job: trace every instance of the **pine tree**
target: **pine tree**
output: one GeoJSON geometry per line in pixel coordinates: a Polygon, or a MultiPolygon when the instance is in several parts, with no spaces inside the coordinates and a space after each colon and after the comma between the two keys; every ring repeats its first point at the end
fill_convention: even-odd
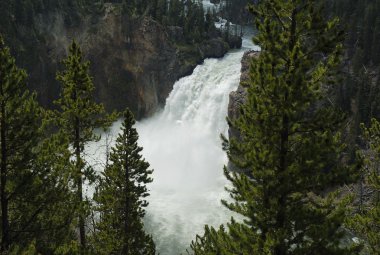
{"type": "Polygon", "coordinates": [[[229,122],[241,135],[239,141],[232,139],[225,144],[230,161],[240,168],[245,170],[245,174],[229,173],[225,168],[225,174],[233,187],[228,189],[234,202],[223,201],[224,206],[244,217],[241,221],[232,219],[227,228],[223,226],[218,230],[206,226],[205,236],[198,236],[192,247],[195,254],[272,254],[276,255],[295,254],[358,254],[354,247],[341,247],[340,240],[346,234],[342,225],[346,216],[345,207],[349,201],[345,199],[337,200],[337,192],[325,194],[326,190],[352,180],[351,168],[343,165],[343,148],[339,132],[342,128],[343,119],[328,99],[329,90],[336,81],[336,73],[340,63],[342,54],[342,33],[338,27],[338,19],[324,21],[321,7],[314,0],[296,0],[292,1],[275,0],[271,1],[260,1],[258,5],[250,7],[253,12],[258,33],[253,41],[262,48],[259,58],[252,60],[249,81],[245,85],[247,89],[247,101],[241,108],[241,117],[229,122]]]}
{"type": "Polygon", "coordinates": [[[183,26],[184,12],[184,3],[181,2],[181,0],[170,0],[169,4],[168,15],[169,20],[169,24],[173,26],[183,26]]]}
{"type": "Polygon", "coordinates": [[[105,111],[103,105],[95,103],[93,96],[94,86],[91,78],[89,74],[89,62],[84,61],[82,51],[76,42],[73,42],[69,49],[69,56],[63,62],[66,68],[64,71],[57,74],[57,80],[61,82],[62,86],[60,98],[55,103],[61,109],[56,114],[56,121],[61,133],[66,136],[72,148],[74,169],[73,182],[75,183],[78,220],[78,225],[81,250],[81,254],[86,253],[86,230],[85,228],[89,205],[87,200],[83,198],[83,184],[86,179],[90,181],[94,181],[94,173],[92,168],[85,161],[83,153],[86,144],[91,141],[97,141],[100,137],[94,133],[94,129],[102,127],[105,128],[109,126],[114,117],[106,117],[105,111]]]}
{"type": "Polygon", "coordinates": [[[37,103],[35,94],[29,92],[26,83],[26,73],[15,65],[15,61],[9,50],[0,38],[0,107],[1,181],[1,252],[12,254],[74,254],[73,249],[69,248],[76,234],[71,226],[73,205],[65,201],[73,195],[69,188],[65,172],[70,167],[68,163],[70,156],[64,147],[65,139],[60,139],[56,136],[50,136],[43,124],[44,112],[37,103]]]}
{"type": "Polygon", "coordinates": [[[369,145],[369,149],[361,154],[361,156],[364,160],[363,169],[365,176],[366,182],[370,189],[373,192],[369,203],[360,208],[360,212],[349,219],[349,224],[354,230],[355,234],[359,236],[365,246],[368,253],[374,255],[379,254],[380,248],[380,231],[379,233],[380,225],[380,174],[378,168],[380,157],[380,124],[376,119],[372,119],[370,128],[366,128],[362,125],[365,140],[369,145]]]}
{"type": "Polygon", "coordinates": [[[161,23],[165,25],[167,25],[166,23],[166,19],[168,8],[168,4],[167,0],[157,0],[157,6],[155,12],[155,19],[161,23]]]}
{"type": "Polygon", "coordinates": [[[204,30],[205,26],[205,18],[203,6],[202,2],[201,2],[197,0],[192,0],[194,1],[187,1],[186,4],[186,16],[184,24],[184,33],[187,40],[193,43],[198,42],[200,42],[203,37],[204,30]]]}
{"type": "Polygon", "coordinates": [[[97,254],[103,254],[144,255],[155,254],[155,246],[151,236],[146,234],[143,229],[143,224],[142,220],[145,214],[145,208],[149,204],[145,199],[149,194],[146,185],[152,181],[151,175],[153,171],[149,169],[149,164],[142,158],[141,154],[142,148],[138,146],[138,133],[134,127],[135,121],[133,115],[129,110],[126,110],[122,127],[122,132],[118,137],[110,155],[110,163],[105,169],[103,178],[102,178],[94,196],[97,207],[99,218],[95,228],[94,244],[97,254]]]}
{"type": "Polygon", "coordinates": [[[54,254],[58,255],[71,254],[79,254],[79,245],[77,241],[77,232],[75,212],[76,208],[75,193],[72,188],[71,181],[74,170],[74,166],[70,161],[72,154],[68,144],[68,140],[65,134],[61,133],[55,133],[55,127],[51,125],[52,118],[51,111],[45,111],[43,122],[41,129],[45,135],[39,145],[37,159],[34,167],[40,171],[40,180],[33,190],[28,190],[32,197],[40,197],[36,204],[40,208],[44,208],[38,216],[38,220],[34,221],[31,233],[26,233],[23,238],[30,236],[34,242],[30,243],[36,251],[35,253],[27,252],[16,252],[16,254],[54,254]]]}
{"type": "Polygon", "coordinates": [[[1,208],[1,252],[7,252],[15,244],[21,241],[19,231],[27,231],[31,225],[32,213],[39,213],[35,211],[23,211],[24,208],[29,206],[35,200],[27,201],[31,197],[29,191],[33,188],[33,182],[38,180],[37,174],[32,167],[36,158],[35,149],[38,144],[40,117],[41,110],[36,101],[36,96],[28,91],[26,84],[26,72],[17,67],[8,47],[6,47],[0,36],[0,149],[0,165],[1,177],[0,186],[1,208]]]}

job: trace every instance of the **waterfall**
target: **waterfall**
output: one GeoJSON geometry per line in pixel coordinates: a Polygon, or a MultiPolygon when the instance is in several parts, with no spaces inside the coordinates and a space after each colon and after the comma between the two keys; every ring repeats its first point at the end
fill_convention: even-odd
{"type": "Polygon", "coordinates": [[[226,134],[227,128],[225,120],[227,114],[228,96],[229,92],[235,89],[239,81],[241,52],[232,52],[222,59],[208,59],[194,70],[193,74],[180,80],[175,84],[172,92],[167,100],[165,109],[154,117],[139,123],[137,127],[140,135],[140,143],[144,148],[144,155],[155,170],[154,181],[151,186],[151,194],[146,223],[147,228],[154,234],[156,243],[161,254],[179,254],[195,237],[195,233],[202,233],[205,224],[218,225],[226,221],[231,214],[221,206],[220,200],[227,197],[224,188],[226,184],[222,171],[223,166],[226,162],[226,157],[221,148],[220,133],[226,134]]]}
{"type": "MultiPolygon", "coordinates": [[[[196,234],[202,234],[205,224],[217,227],[221,224],[228,221],[233,214],[221,205],[220,199],[228,199],[228,193],[223,189],[228,184],[223,174],[223,167],[227,162],[227,158],[221,147],[220,133],[227,135],[227,125],[226,121],[229,93],[237,88],[240,77],[241,59],[245,50],[254,48],[249,35],[243,41],[243,49],[233,50],[220,59],[206,59],[203,64],[197,66],[192,74],[177,81],[167,99],[165,108],[150,118],[137,123],[136,127],[139,133],[139,145],[144,148],[142,153],[154,170],[153,176],[154,180],[148,187],[150,191],[149,204],[144,222],[146,230],[152,234],[159,253],[163,255],[176,255],[186,252],[191,241],[195,239],[196,234]]],[[[108,137],[104,134],[100,142],[90,145],[87,151],[87,159],[101,171],[104,160],[106,137],[109,143],[113,144],[121,125],[119,120],[112,127],[108,137]]],[[[91,187],[88,187],[88,194],[92,193],[91,187]]]]}
{"type": "Polygon", "coordinates": [[[183,78],[176,82],[163,110],[151,118],[138,123],[137,128],[140,135],[140,144],[144,147],[143,154],[154,169],[154,181],[150,186],[151,193],[145,225],[148,231],[153,234],[158,250],[162,254],[167,255],[178,254],[184,251],[197,234],[202,234],[205,223],[216,227],[228,221],[232,213],[222,206],[220,200],[229,198],[224,188],[228,184],[223,174],[223,166],[228,161],[221,147],[220,133],[227,134],[227,125],[226,121],[229,93],[237,88],[240,77],[241,59],[245,49],[254,47],[247,38],[244,42],[244,48],[229,52],[223,59],[206,59],[204,63],[198,66],[191,75],[183,78]]]}

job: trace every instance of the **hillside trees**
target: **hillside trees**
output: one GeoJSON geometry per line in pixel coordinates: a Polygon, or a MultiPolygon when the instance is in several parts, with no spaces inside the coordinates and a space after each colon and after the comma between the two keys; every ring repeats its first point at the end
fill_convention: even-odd
{"type": "Polygon", "coordinates": [[[60,131],[68,140],[71,147],[73,159],[72,162],[74,169],[72,176],[76,192],[76,201],[79,233],[80,239],[81,254],[86,253],[86,219],[89,214],[89,203],[83,196],[83,185],[85,181],[94,181],[94,175],[92,167],[87,164],[83,154],[86,144],[91,141],[96,141],[100,138],[94,132],[95,128],[108,127],[115,116],[106,117],[103,105],[95,103],[93,97],[94,86],[89,75],[89,63],[83,59],[83,55],[80,48],[77,43],[74,42],[70,45],[68,58],[64,60],[65,70],[57,74],[57,79],[62,83],[61,97],[55,102],[59,109],[56,113],[55,119],[60,131]]]}
{"type": "Polygon", "coordinates": [[[225,206],[244,217],[241,221],[234,220],[217,230],[206,226],[204,237],[199,235],[191,247],[196,254],[357,254],[356,247],[342,247],[339,242],[344,235],[343,223],[346,217],[345,206],[349,203],[347,199],[337,200],[337,192],[324,195],[326,189],[352,181],[354,177],[350,168],[342,165],[343,146],[339,132],[342,128],[343,118],[330,102],[324,98],[335,83],[338,69],[341,62],[343,35],[339,28],[337,19],[324,21],[321,6],[314,1],[263,1],[251,8],[259,34],[253,40],[262,50],[258,58],[252,60],[249,83],[245,84],[248,93],[247,101],[241,108],[241,116],[229,124],[241,133],[239,141],[232,139],[226,144],[229,159],[240,168],[245,170],[244,174],[224,172],[232,185],[229,191],[234,202],[222,201],[225,206]]]}
{"type": "Polygon", "coordinates": [[[185,11],[183,7],[184,5],[182,1],[180,0],[170,0],[169,5],[168,13],[169,25],[178,26],[183,27],[184,23],[185,13],[185,11]]]}
{"type": "Polygon", "coordinates": [[[187,7],[184,28],[184,34],[187,39],[191,41],[198,42],[204,37],[205,29],[205,17],[202,3],[198,1],[188,1],[186,5],[185,6],[187,7]]]}
{"type": "Polygon", "coordinates": [[[365,141],[369,146],[368,150],[364,150],[361,154],[364,159],[363,169],[362,169],[366,185],[371,192],[369,194],[369,200],[365,203],[361,203],[362,205],[358,213],[353,216],[349,221],[349,224],[365,246],[366,251],[370,254],[378,254],[380,247],[380,235],[379,231],[380,223],[380,174],[378,169],[380,150],[380,124],[377,119],[372,119],[370,128],[366,128],[362,125],[365,141]]]}
{"type": "Polygon", "coordinates": [[[156,9],[155,7],[152,17],[164,25],[177,26],[183,27],[183,32],[186,39],[190,42],[198,42],[206,37],[206,32],[205,28],[211,26],[207,22],[204,12],[203,5],[201,1],[197,0],[186,1],[178,0],[172,0],[168,1],[162,0],[156,0],[155,3],[156,9]]]}
{"type": "Polygon", "coordinates": [[[248,9],[248,4],[252,4],[253,2],[254,1],[242,0],[227,0],[222,3],[221,9],[221,13],[222,17],[234,23],[240,24],[244,24],[249,23],[252,21],[252,17],[249,12],[248,9]]]}
{"type": "Polygon", "coordinates": [[[134,127],[135,121],[132,113],[127,109],[124,114],[124,119],[120,133],[110,155],[110,164],[106,167],[99,185],[97,186],[94,200],[97,204],[96,211],[98,212],[99,218],[95,225],[95,233],[93,237],[93,243],[97,254],[155,255],[155,246],[151,236],[146,234],[143,229],[143,224],[142,220],[145,214],[145,209],[149,203],[145,199],[149,194],[146,185],[152,181],[151,175],[153,171],[149,169],[149,164],[143,159],[141,154],[142,148],[137,145],[138,133],[134,127]]]}

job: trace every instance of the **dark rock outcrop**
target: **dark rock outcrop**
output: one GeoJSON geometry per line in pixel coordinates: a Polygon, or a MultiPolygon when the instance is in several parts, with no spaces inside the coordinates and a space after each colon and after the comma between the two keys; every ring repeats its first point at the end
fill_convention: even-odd
{"type": "Polygon", "coordinates": [[[228,44],[230,48],[235,48],[235,49],[243,47],[242,46],[242,37],[238,35],[237,34],[236,32],[234,35],[230,35],[228,39],[228,44]]]}
{"type": "Polygon", "coordinates": [[[201,55],[202,58],[218,58],[223,57],[225,53],[229,50],[229,46],[227,42],[224,41],[220,38],[215,38],[207,41],[203,44],[199,48],[201,55]]]}

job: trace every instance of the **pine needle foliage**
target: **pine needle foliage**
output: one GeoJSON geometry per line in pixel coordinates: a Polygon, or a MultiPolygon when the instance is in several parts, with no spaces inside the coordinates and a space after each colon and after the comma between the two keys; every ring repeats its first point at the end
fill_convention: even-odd
{"type": "Polygon", "coordinates": [[[57,74],[57,79],[62,85],[61,94],[59,99],[55,103],[59,108],[55,115],[55,120],[60,132],[66,136],[70,145],[72,148],[74,171],[72,179],[76,192],[76,199],[78,219],[78,226],[80,237],[81,254],[86,253],[86,219],[89,214],[89,201],[83,197],[83,184],[86,179],[92,183],[95,179],[94,171],[90,165],[86,163],[83,153],[87,143],[93,141],[97,141],[101,138],[93,132],[97,128],[108,128],[115,118],[115,115],[107,116],[103,105],[95,102],[93,94],[95,88],[91,77],[89,73],[90,62],[84,60],[83,54],[78,44],[74,40],[70,46],[68,56],[63,62],[65,70],[57,74]]]}
{"type": "Polygon", "coordinates": [[[54,135],[47,128],[49,111],[43,110],[37,103],[35,93],[29,92],[26,72],[17,67],[14,59],[11,55],[10,50],[0,37],[0,127],[1,197],[1,254],[75,254],[77,250],[73,245],[76,235],[73,226],[73,194],[68,183],[72,167],[70,163],[70,152],[67,148],[67,140],[64,136],[54,135]]]}
{"type": "Polygon", "coordinates": [[[126,110],[124,114],[124,120],[122,125],[121,132],[116,141],[116,145],[112,149],[110,156],[110,163],[106,168],[102,178],[96,190],[94,199],[97,204],[97,211],[99,215],[99,219],[95,227],[94,244],[97,254],[150,255],[155,255],[155,246],[151,236],[145,233],[143,226],[143,218],[145,214],[145,209],[148,205],[146,198],[149,194],[146,185],[152,181],[151,175],[153,171],[149,169],[149,163],[144,160],[141,155],[142,147],[138,147],[138,133],[134,127],[135,121],[132,112],[126,110]]]}
{"type": "Polygon", "coordinates": [[[29,193],[35,191],[34,182],[40,182],[38,169],[32,168],[36,158],[36,148],[40,137],[39,130],[41,110],[37,103],[35,94],[28,91],[26,80],[26,72],[16,66],[15,59],[11,56],[10,49],[6,46],[0,36],[0,162],[1,180],[0,184],[1,212],[1,225],[0,229],[1,241],[1,252],[8,252],[10,248],[16,244],[23,243],[22,233],[29,231],[32,224],[33,215],[38,213],[34,203],[36,199],[29,193]]]}
{"type": "Polygon", "coordinates": [[[363,173],[365,176],[365,182],[371,192],[370,200],[361,207],[359,212],[356,214],[348,221],[350,226],[362,241],[368,254],[374,255],[379,254],[380,248],[380,174],[379,170],[380,152],[380,124],[378,120],[372,118],[370,128],[365,127],[362,123],[363,136],[365,140],[369,145],[369,149],[361,154],[361,156],[364,160],[363,169],[363,173]]]}
{"type": "Polygon", "coordinates": [[[311,0],[264,0],[249,8],[253,13],[258,33],[253,42],[261,47],[260,57],[252,59],[249,81],[244,85],[247,89],[247,102],[241,107],[240,116],[237,120],[230,120],[230,125],[240,132],[241,138],[226,141],[228,155],[231,162],[246,172],[242,174],[230,173],[225,169],[225,174],[233,187],[228,189],[233,201],[222,201],[226,207],[242,216],[242,220],[234,220],[217,230],[206,225],[204,236],[198,236],[191,246],[195,254],[245,255],[260,254],[284,255],[291,254],[330,254],[357,254],[357,248],[340,245],[345,232],[342,226],[346,216],[345,207],[350,199],[337,199],[337,191],[326,194],[326,190],[354,180],[353,169],[342,164],[344,147],[339,131],[343,129],[343,117],[328,98],[329,89],[336,84],[338,67],[341,63],[343,34],[339,28],[337,19],[325,20],[322,14],[322,6],[311,0]]]}

